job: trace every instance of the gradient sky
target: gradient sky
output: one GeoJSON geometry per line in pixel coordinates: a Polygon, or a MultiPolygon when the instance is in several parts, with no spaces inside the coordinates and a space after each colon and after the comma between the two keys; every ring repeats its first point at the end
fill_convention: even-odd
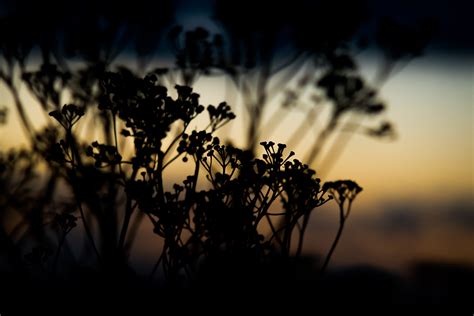
{"type": "MultiPolygon", "coordinates": [[[[394,122],[397,130],[397,138],[391,142],[372,139],[362,135],[355,135],[329,173],[324,175],[325,180],[353,178],[364,188],[364,192],[358,197],[347,229],[335,254],[335,261],[343,264],[358,263],[381,264],[387,267],[397,268],[417,258],[458,261],[463,261],[474,264],[474,253],[470,250],[474,241],[474,207],[473,203],[474,187],[474,57],[471,43],[467,37],[465,11],[448,6],[450,14],[442,15],[444,23],[439,37],[432,45],[425,57],[416,60],[388,80],[380,90],[381,95],[388,105],[387,118],[394,122]]],[[[335,214],[328,208],[313,217],[306,247],[310,253],[324,252],[335,232],[335,214]]],[[[9,109],[8,124],[0,127],[0,148],[5,149],[22,142],[21,131],[10,97],[4,87],[0,86],[0,105],[7,105],[9,109]]],[[[197,83],[194,89],[202,96],[202,104],[215,104],[227,98],[223,83],[213,79],[203,79],[197,83]]],[[[361,68],[368,78],[372,77],[378,64],[378,59],[369,54],[360,57],[361,68]]],[[[285,131],[298,125],[302,117],[297,115],[289,115],[284,129],[271,135],[276,142],[285,140],[285,131]]],[[[38,118],[36,124],[41,125],[44,119],[37,105],[30,100],[29,104],[32,115],[38,118]]],[[[204,24],[209,27],[213,23],[196,14],[189,24],[194,25],[204,24]]],[[[403,10],[408,4],[402,1],[398,6],[393,7],[394,13],[403,10]]],[[[227,128],[233,135],[239,135],[239,124],[227,128]]],[[[444,7],[430,5],[431,14],[439,13],[444,7]]],[[[304,151],[306,144],[302,144],[295,151],[304,151]]],[[[423,6],[418,4],[415,9],[421,10],[423,6]]],[[[375,6],[380,11],[383,6],[375,6]]],[[[29,99],[24,92],[22,97],[29,99]]]]}

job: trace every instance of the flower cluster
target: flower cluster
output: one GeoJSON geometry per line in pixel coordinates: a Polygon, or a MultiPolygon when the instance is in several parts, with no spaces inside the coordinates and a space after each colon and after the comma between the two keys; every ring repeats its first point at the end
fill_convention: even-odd
{"type": "Polygon", "coordinates": [[[80,108],[73,104],[65,104],[61,110],[55,110],[50,112],[49,115],[56,119],[66,130],[70,130],[73,126],[73,125],[77,123],[82,116],[84,116],[84,110],[80,108]]]}
{"type": "MultiPolygon", "coordinates": [[[[188,131],[190,123],[207,108],[199,104],[199,96],[190,87],[176,85],[177,98],[169,96],[166,88],[158,84],[157,76],[153,73],[142,79],[123,69],[115,73],[106,73],[101,84],[102,95],[98,98],[101,117],[109,121],[113,133],[106,143],[93,142],[88,146],[80,146],[71,129],[84,114],[80,107],[70,104],[50,113],[66,131],[65,139],[56,140],[60,135],[44,134],[46,155],[64,169],[82,211],[82,202],[105,228],[111,230],[109,214],[113,214],[110,191],[123,192],[125,199],[125,211],[118,240],[118,250],[126,251],[127,235],[134,212],[138,211],[151,221],[154,233],[164,240],[162,252],[157,264],[171,281],[184,271],[195,271],[203,260],[208,262],[220,257],[243,258],[251,265],[264,263],[269,257],[279,256],[288,257],[292,251],[292,235],[299,234],[297,254],[300,254],[306,225],[313,210],[331,199],[326,193],[336,195],[336,201],[353,200],[361,190],[353,181],[340,181],[322,184],[315,171],[294,157],[294,152],[286,152],[286,145],[262,141],[263,154],[258,158],[251,152],[221,142],[214,132],[236,117],[225,101],[216,106],[208,105],[209,123],[204,129],[188,131]],[[194,171],[179,184],[167,185],[164,170],[179,158],[185,163],[192,157],[194,171]],[[129,139],[134,148],[125,155],[118,151],[119,139],[129,139]],[[208,181],[206,185],[198,180],[204,176],[208,181]],[[268,233],[261,227],[269,227],[268,233]],[[122,132],[117,134],[117,125],[122,132]]],[[[69,214],[55,216],[55,221],[63,231],[62,244],[67,233],[76,226],[77,217],[69,214]]],[[[116,239],[111,239],[107,249],[117,251],[116,239]]],[[[82,215],[83,223],[87,233],[87,223],[82,215]]],[[[95,240],[89,232],[91,243],[95,240]]]]}

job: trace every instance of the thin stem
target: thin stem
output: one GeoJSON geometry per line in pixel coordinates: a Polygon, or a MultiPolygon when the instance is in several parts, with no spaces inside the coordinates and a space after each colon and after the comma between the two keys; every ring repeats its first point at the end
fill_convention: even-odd
{"type": "Polygon", "coordinates": [[[274,131],[277,130],[280,125],[283,121],[283,119],[287,117],[286,115],[282,115],[281,110],[285,109],[280,107],[279,106],[272,114],[265,124],[261,124],[263,125],[260,129],[260,134],[261,134],[266,131],[270,132],[269,136],[271,136],[274,131]]]}
{"type": "Polygon", "coordinates": [[[176,155],[168,161],[163,165],[163,170],[169,165],[172,163],[184,153],[179,153],[176,155]]]}
{"type": "Polygon", "coordinates": [[[55,256],[55,258],[53,264],[53,270],[52,272],[53,276],[56,275],[57,270],[57,266],[59,259],[61,249],[65,241],[67,235],[68,234],[64,232],[59,242],[55,256]]]}
{"type": "Polygon", "coordinates": [[[269,242],[270,242],[275,238],[277,242],[280,246],[282,246],[282,242],[278,234],[279,231],[276,230],[273,224],[269,215],[267,214],[265,214],[265,218],[266,218],[268,222],[272,232],[272,236],[270,237],[269,242]]]}
{"type": "Polygon", "coordinates": [[[303,52],[301,51],[300,51],[293,56],[286,61],[280,65],[279,64],[276,68],[271,70],[271,75],[273,76],[277,74],[281,71],[288,67],[292,64],[296,62],[303,54],[303,52]]]}
{"type": "MultiPolygon", "coordinates": [[[[183,129],[173,140],[165,151],[163,155],[165,157],[172,148],[176,143],[183,135],[185,132],[187,128],[188,124],[185,124],[183,129]]],[[[167,165],[168,165],[168,163],[164,164],[167,165]]]]}
{"type": "Polygon", "coordinates": [[[328,126],[324,129],[316,140],[311,149],[307,157],[305,160],[308,165],[311,165],[316,159],[319,155],[319,154],[329,137],[335,129],[337,122],[336,120],[331,120],[331,121],[328,126]]]}
{"type": "Polygon", "coordinates": [[[164,195],[163,174],[163,165],[164,153],[160,151],[158,154],[157,159],[156,178],[158,187],[157,190],[159,202],[159,206],[162,207],[164,206],[164,195]]]}
{"type": "Polygon", "coordinates": [[[164,252],[163,250],[159,257],[152,270],[149,276],[150,282],[153,278],[153,277],[162,261],[164,256],[164,252]]]}
{"type": "Polygon", "coordinates": [[[296,254],[297,257],[300,257],[302,250],[304,239],[305,231],[309,222],[310,214],[309,212],[304,215],[303,220],[302,226],[300,230],[299,238],[298,243],[296,254]]]}
{"type": "Polygon", "coordinates": [[[315,123],[316,109],[317,108],[311,108],[311,109],[307,114],[304,120],[293,133],[287,142],[288,145],[292,147],[296,147],[301,141],[305,139],[306,133],[310,131],[310,127],[315,123]]]}
{"type": "MultiPolygon", "coordinates": [[[[300,71],[306,64],[306,58],[301,58],[291,66],[285,74],[283,74],[279,81],[274,83],[271,87],[268,92],[269,98],[268,102],[274,101],[276,97],[280,95],[280,92],[284,91],[285,89],[300,71]]],[[[273,78],[275,78],[273,74],[273,78]]]]}
{"type": "Polygon", "coordinates": [[[81,215],[81,219],[83,223],[85,231],[87,236],[90,241],[94,251],[100,263],[102,261],[98,249],[95,244],[93,236],[89,226],[87,223],[86,219],[82,206],[80,202],[77,202],[77,205],[79,209],[81,215]]]}
{"type": "Polygon", "coordinates": [[[259,74],[257,81],[257,97],[256,101],[254,105],[250,107],[251,111],[250,113],[252,116],[250,120],[249,132],[247,138],[247,145],[250,150],[255,154],[256,147],[260,132],[260,128],[262,116],[264,110],[267,104],[267,87],[269,80],[271,64],[270,60],[262,69],[259,74]]]}
{"type": "MultiPolygon", "coordinates": [[[[117,153],[119,154],[119,152],[117,136],[116,119],[115,114],[116,113],[112,112],[113,131],[114,136],[114,140],[117,153]]],[[[120,175],[124,174],[122,172],[122,168],[120,163],[118,164],[120,175]]]]}
{"type": "Polygon", "coordinates": [[[345,222],[347,216],[344,215],[343,205],[341,202],[339,205],[340,223],[335,239],[332,244],[330,250],[327,255],[323,265],[320,271],[321,276],[322,275],[324,274],[326,270],[333,253],[338,243],[343,231],[345,222]]]}
{"type": "MultiPolygon", "coordinates": [[[[135,216],[133,221],[131,224],[130,229],[129,227],[128,237],[127,237],[124,245],[125,251],[129,252],[132,247],[135,240],[141,224],[144,216],[144,212],[137,212],[135,216]]],[[[133,206],[131,207],[134,208],[138,205],[137,204],[133,206]]]]}
{"type": "Polygon", "coordinates": [[[15,105],[16,108],[19,116],[22,123],[22,126],[25,132],[25,133],[29,138],[29,140],[33,142],[34,138],[34,134],[32,125],[26,114],[25,109],[22,103],[17,90],[14,88],[13,84],[9,85],[7,84],[13,97],[15,105]]]}
{"type": "Polygon", "coordinates": [[[126,207],[124,220],[122,226],[120,234],[117,249],[122,249],[125,242],[125,239],[130,222],[131,216],[133,212],[132,204],[131,202],[131,198],[127,197],[126,207]]]}
{"type": "Polygon", "coordinates": [[[341,131],[334,142],[332,143],[330,148],[329,148],[321,161],[319,169],[326,174],[328,174],[330,170],[334,165],[337,161],[343,152],[349,142],[361,125],[361,121],[354,119],[353,123],[351,118],[345,125],[345,126],[341,131]],[[349,127],[351,128],[350,133],[342,133],[343,130],[349,127]]]}
{"type": "MultiPolygon", "coordinates": [[[[130,222],[130,220],[134,210],[134,207],[132,207],[132,202],[131,198],[127,196],[127,200],[126,204],[125,215],[120,234],[118,245],[118,249],[122,249],[124,245],[127,232],[130,222]]],[[[135,179],[138,169],[134,169],[133,174],[132,172],[131,179],[135,179]]]]}

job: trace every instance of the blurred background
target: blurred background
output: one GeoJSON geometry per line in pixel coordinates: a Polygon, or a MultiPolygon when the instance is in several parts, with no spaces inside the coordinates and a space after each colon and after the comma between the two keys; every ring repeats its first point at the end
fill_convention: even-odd
{"type": "MultiPolygon", "coordinates": [[[[343,140],[344,145],[337,149],[337,159],[314,161],[311,166],[323,180],[350,179],[357,181],[364,189],[357,199],[350,218],[333,259],[334,266],[366,264],[402,272],[416,262],[423,261],[474,265],[474,202],[473,198],[474,190],[474,43],[472,39],[472,5],[454,2],[447,3],[426,1],[368,1],[375,17],[388,15],[409,22],[425,15],[439,19],[439,29],[421,57],[411,60],[389,76],[378,88],[381,99],[387,104],[387,110],[383,115],[394,123],[396,134],[389,139],[374,139],[356,132],[343,140]]],[[[314,213],[309,225],[304,249],[307,254],[316,255],[326,253],[337,229],[337,209],[329,204],[314,213]]],[[[220,26],[211,15],[213,1],[176,1],[176,23],[188,30],[200,26],[212,32],[219,32],[220,26]]],[[[228,89],[228,83],[219,78],[203,76],[194,82],[193,89],[201,95],[201,103],[207,105],[227,101],[244,121],[249,119],[239,105],[243,101],[228,89]]],[[[8,109],[7,123],[0,126],[0,147],[4,149],[26,145],[24,135],[10,95],[4,86],[0,86],[0,104],[8,109]]],[[[287,143],[291,133],[304,123],[305,113],[287,111],[278,129],[265,131],[258,139],[287,143]]],[[[354,57],[360,65],[360,72],[370,81],[375,79],[384,60],[370,47],[354,57]]],[[[245,144],[245,131],[241,120],[226,127],[221,134],[239,146],[245,144]]],[[[138,238],[136,253],[148,265],[149,250],[146,245],[155,237],[151,230],[143,229],[138,238]]],[[[37,122],[32,122],[38,127],[45,123],[40,108],[23,87],[21,92],[37,122]]],[[[310,145],[306,139],[295,146],[288,146],[303,158],[310,145]]],[[[272,114],[283,100],[272,101],[264,114],[262,121],[271,120],[272,114]]],[[[127,51],[118,57],[122,63],[135,67],[127,51]]],[[[154,59],[155,64],[166,62],[166,58],[154,59]]],[[[178,178],[180,170],[176,169],[171,177],[178,178]]],[[[8,14],[4,7],[2,14],[8,14]]],[[[267,14],[273,14],[270,7],[267,14]]]]}

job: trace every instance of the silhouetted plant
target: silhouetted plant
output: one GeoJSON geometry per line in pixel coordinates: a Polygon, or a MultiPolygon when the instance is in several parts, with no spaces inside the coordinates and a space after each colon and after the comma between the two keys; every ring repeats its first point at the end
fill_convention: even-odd
{"type": "Polygon", "coordinates": [[[202,27],[187,31],[180,37],[182,29],[178,27],[169,34],[176,57],[176,67],[165,75],[178,71],[182,81],[187,85],[192,85],[202,76],[221,76],[233,85],[227,89],[237,95],[234,102],[241,100],[240,106],[248,118],[244,121],[245,147],[255,152],[260,139],[266,138],[284,125],[285,112],[298,110],[306,114],[306,118],[296,130],[287,133],[287,143],[293,147],[304,141],[308,149],[304,161],[310,165],[317,161],[326,171],[336,159],[351,133],[358,132],[373,137],[393,137],[394,132],[392,124],[381,119],[374,126],[366,127],[361,124],[365,117],[378,118],[385,111],[385,105],[379,98],[377,89],[388,79],[391,74],[412,59],[421,55],[436,26],[434,21],[426,19],[415,26],[401,24],[390,18],[382,18],[374,35],[360,31],[370,18],[366,1],[298,1],[289,8],[284,4],[272,4],[270,15],[268,4],[248,1],[216,1],[213,18],[220,27],[222,34],[213,35],[202,27]],[[371,44],[371,37],[382,52],[383,62],[375,79],[371,83],[361,75],[356,56],[371,44]],[[329,108],[330,114],[327,119],[316,122],[329,108]],[[314,128],[317,137],[308,136],[314,128]],[[269,118],[265,119],[269,112],[271,106],[273,111],[269,118]],[[323,151],[326,157],[321,157],[323,151]]]}
{"type": "Polygon", "coordinates": [[[339,226],[336,237],[330,249],[322,266],[321,271],[323,274],[326,269],[337,244],[341,236],[346,221],[350,213],[352,206],[352,204],[357,195],[363,190],[358,184],[353,181],[349,180],[340,180],[333,182],[328,182],[324,184],[323,188],[326,192],[327,190],[335,200],[338,205],[339,209],[339,226]]]}
{"type": "MultiPolygon", "coordinates": [[[[377,36],[377,43],[384,49],[386,61],[377,82],[371,85],[360,76],[353,54],[360,49],[353,45],[357,29],[365,20],[365,7],[358,2],[347,4],[348,10],[340,10],[338,5],[324,0],[313,5],[302,1],[304,10],[275,5],[270,16],[266,6],[261,4],[223,3],[217,1],[214,17],[221,23],[223,34],[212,35],[202,27],[184,32],[178,27],[171,30],[168,37],[176,57],[175,64],[157,68],[141,77],[126,67],[116,67],[118,53],[133,49],[138,58],[138,73],[144,73],[157,47],[159,34],[171,18],[171,2],[160,3],[159,19],[151,9],[142,14],[119,7],[117,16],[111,15],[106,4],[79,11],[73,19],[59,19],[38,7],[40,20],[28,21],[18,12],[1,20],[0,49],[2,57],[0,77],[4,89],[9,92],[30,146],[28,150],[0,154],[1,216],[0,239],[16,267],[23,270],[25,261],[37,265],[50,276],[58,277],[60,262],[72,256],[66,239],[77,223],[87,242],[83,249],[84,265],[91,265],[120,280],[129,276],[129,258],[134,239],[144,218],[152,223],[154,231],[164,241],[152,275],[159,269],[170,285],[177,285],[183,277],[191,283],[202,275],[203,267],[220,258],[237,259],[252,267],[264,265],[277,258],[288,260],[301,256],[305,231],[312,211],[334,197],[340,208],[340,226],[333,245],[323,264],[324,271],[339,240],[353,200],[361,189],[354,182],[344,181],[322,184],[310,167],[327,143],[329,137],[339,131],[361,132],[383,138],[394,134],[389,122],[381,122],[380,126],[362,128],[352,116],[376,116],[385,110],[375,88],[392,72],[394,63],[419,55],[431,31],[429,27],[420,27],[416,36],[411,36],[406,27],[385,20],[377,36]],[[243,106],[249,115],[245,148],[239,149],[219,139],[216,132],[236,117],[227,103],[204,107],[191,87],[200,77],[217,74],[227,76],[243,99],[243,106]],[[303,162],[292,158],[293,152],[285,155],[285,145],[262,141],[260,157],[256,148],[266,132],[275,130],[282,122],[281,110],[301,108],[307,113],[307,119],[287,141],[295,147],[323,109],[322,104],[328,104],[332,110],[328,122],[319,129],[319,136],[311,145],[303,162]],[[46,126],[39,133],[19,91],[22,83],[46,113],[46,126]],[[171,165],[181,161],[192,166],[192,173],[182,182],[171,186],[164,173],[171,165]],[[268,121],[264,123],[264,113],[275,97],[283,104],[268,121]],[[27,62],[37,47],[41,56],[40,66],[31,67],[27,62]],[[206,111],[208,123],[202,130],[192,126],[206,111]],[[33,33],[26,26],[35,21],[39,28],[33,33]],[[176,97],[169,96],[166,85],[176,90],[176,97]],[[394,48],[389,38],[396,38],[401,44],[394,48]],[[309,90],[312,106],[305,106],[309,90]],[[25,248],[32,251],[24,257],[25,248]]],[[[148,4],[140,2],[132,8],[148,8],[148,4]]],[[[0,124],[6,115],[2,107],[0,124]]]]}
{"type": "MultiPolygon", "coordinates": [[[[208,106],[209,123],[206,129],[186,133],[188,126],[206,108],[199,104],[199,96],[188,87],[176,86],[178,96],[175,100],[168,96],[165,88],[156,84],[150,74],[143,79],[132,78],[129,73],[106,73],[102,84],[105,92],[99,107],[101,111],[107,112],[124,123],[126,128],[120,133],[120,137],[132,140],[135,148],[131,157],[124,160],[115,145],[101,144],[95,141],[85,149],[85,155],[94,159],[94,165],[86,165],[85,158],[80,152],[72,128],[84,114],[83,110],[71,104],[49,113],[64,129],[64,138],[52,145],[48,157],[62,169],[73,191],[85,230],[89,230],[84,207],[102,223],[101,214],[106,206],[99,201],[107,200],[108,190],[101,192],[101,183],[121,187],[126,197],[123,223],[118,236],[108,236],[116,242],[115,251],[104,245],[102,251],[97,250],[92,232],[87,233],[99,259],[107,265],[119,263],[127,258],[124,248],[132,214],[137,210],[144,213],[153,224],[155,233],[163,238],[163,249],[154,269],[161,268],[168,281],[175,284],[179,274],[185,272],[191,281],[200,261],[204,258],[211,261],[214,256],[225,256],[243,258],[253,264],[261,264],[277,254],[287,258],[292,255],[292,240],[298,227],[299,238],[297,256],[301,253],[304,231],[311,211],[327,202],[326,189],[322,187],[313,170],[292,157],[294,153],[284,154],[285,145],[268,142],[261,143],[266,153],[259,159],[254,158],[251,152],[241,150],[229,145],[224,145],[212,134],[235,117],[227,104],[221,103],[218,107],[208,106]],[[181,185],[175,184],[172,191],[166,191],[162,172],[180,156],[186,162],[191,156],[194,171],[181,185]],[[181,131],[166,146],[162,143],[176,123],[181,125],[181,131]],[[199,189],[198,180],[200,172],[204,172],[210,186],[206,189],[199,189]],[[282,202],[283,211],[276,212],[271,211],[277,204],[279,198],[282,202]],[[265,221],[271,232],[266,235],[261,227],[265,221]],[[276,226],[275,217],[283,218],[283,225],[276,226]],[[137,90],[126,89],[132,86],[137,90]]],[[[75,223],[75,217],[68,217],[69,223],[75,223]]],[[[118,133],[115,129],[114,139],[117,144],[118,133]]],[[[64,229],[60,246],[66,235],[64,229]]]]}
{"type": "Polygon", "coordinates": [[[24,259],[55,275],[61,251],[68,234],[80,219],[100,267],[117,277],[127,264],[129,253],[126,245],[130,237],[129,227],[134,212],[140,212],[146,215],[153,225],[155,233],[163,239],[162,252],[153,271],[160,268],[170,286],[177,283],[181,275],[186,275],[189,283],[195,279],[202,263],[217,257],[239,258],[254,266],[266,263],[276,256],[288,257],[301,254],[304,231],[311,211],[327,202],[327,188],[321,185],[313,170],[292,157],[294,153],[284,154],[285,145],[266,142],[261,144],[265,152],[260,160],[250,152],[223,144],[213,134],[235,117],[226,103],[207,107],[209,124],[202,130],[187,131],[191,122],[207,109],[199,103],[199,96],[188,87],[176,85],[177,99],[168,96],[167,89],[157,84],[152,73],[140,79],[123,70],[115,73],[106,72],[101,82],[103,92],[98,105],[99,111],[113,120],[113,146],[95,141],[86,146],[81,143],[74,128],[85,114],[84,109],[70,103],[48,113],[63,130],[58,133],[46,132],[38,137],[37,148],[49,164],[71,188],[72,200],[67,202],[78,212],[55,213],[52,223],[59,228],[55,255],[53,261],[49,262],[51,246],[36,246],[24,259]],[[193,172],[180,184],[176,184],[168,192],[163,174],[164,170],[179,158],[193,164],[193,172]],[[123,138],[134,145],[131,153],[121,153],[117,146],[123,138]],[[180,131],[165,144],[165,140],[177,123],[180,131]],[[100,239],[93,231],[91,217],[98,224],[100,239]],[[292,250],[292,239],[298,234],[298,250],[292,250]],[[112,199],[124,196],[124,205],[117,205],[112,199]],[[208,179],[208,185],[197,183],[200,176],[208,179]],[[282,218],[282,225],[277,226],[275,218],[282,218]],[[116,126],[126,127],[118,134],[116,126]],[[277,211],[280,199],[283,210],[277,211]]]}

